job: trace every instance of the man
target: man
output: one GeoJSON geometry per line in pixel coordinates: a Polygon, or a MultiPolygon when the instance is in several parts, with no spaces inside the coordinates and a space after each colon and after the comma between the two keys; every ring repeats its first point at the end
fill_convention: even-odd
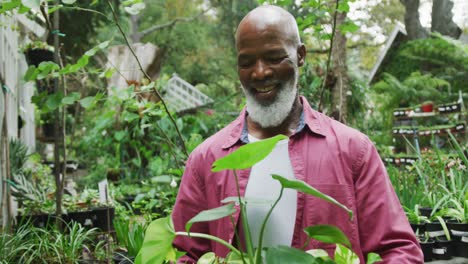
{"type": "MultiPolygon", "coordinates": [[[[375,148],[366,136],[311,109],[305,98],[298,95],[297,81],[299,73],[298,68],[304,64],[306,49],[300,41],[297,25],[291,14],[281,8],[273,6],[260,6],[249,13],[239,24],[236,36],[236,46],[238,54],[238,73],[247,101],[247,106],[236,120],[201,144],[189,157],[172,217],[176,231],[183,230],[187,221],[201,211],[221,206],[224,198],[237,195],[235,177],[231,171],[211,172],[212,163],[247,143],[281,134],[288,135],[288,139],[278,143],[270,155],[252,168],[237,172],[241,195],[253,201],[247,203],[247,214],[254,241],[258,238],[259,224],[272,203],[254,202],[259,199],[274,200],[279,194],[279,184],[269,177],[272,173],[304,181],[341,202],[354,211],[354,218],[349,220],[345,211],[313,197],[293,191],[285,192],[281,201],[269,220],[264,245],[289,245],[300,249],[308,238],[303,231],[305,227],[320,224],[337,225],[347,236],[363,264],[366,256],[370,252],[378,253],[383,259],[383,263],[423,263],[422,253],[392,187],[380,158],[375,148]]],[[[173,244],[188,254],[184,260],[192,262],[205,253],[211,251],[222,257],[228,253],[227,248],[215,242],[198,238],[177,237],[173,244]]],[[[228,217],[215,221],[194,224],[191,231],[212,234],[233,244],[235,229],[242,233],[238,211],[232,219],[228,217]]],[[[333,254],[334,246],[313,240],[305,249],[322,248],[333,254]]]]}

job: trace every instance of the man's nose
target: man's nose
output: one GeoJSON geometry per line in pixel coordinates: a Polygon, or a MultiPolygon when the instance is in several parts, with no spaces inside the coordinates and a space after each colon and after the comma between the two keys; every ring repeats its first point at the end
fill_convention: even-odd
{"type": "Polygon", "coordinates": [[[262,60],[258,60],[255,65],[252,74],[252,79],[257,80],[263,80],[271,76],[272,75],[272,71],[270,67],[263,61],[262,60]]]}

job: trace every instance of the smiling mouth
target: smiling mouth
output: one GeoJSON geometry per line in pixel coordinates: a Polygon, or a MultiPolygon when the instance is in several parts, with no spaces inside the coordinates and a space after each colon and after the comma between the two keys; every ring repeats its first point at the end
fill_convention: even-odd
{"type": "Polygon", "coordinates": [[[271,91],[275,88],[275,85],[269,85],[271,86],[260,87],[254,88],[257,93],[267,93],[271,91]]]}

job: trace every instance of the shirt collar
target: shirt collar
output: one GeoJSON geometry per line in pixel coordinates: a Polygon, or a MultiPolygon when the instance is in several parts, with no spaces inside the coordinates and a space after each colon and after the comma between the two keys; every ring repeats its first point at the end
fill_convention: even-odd
{"type": "MultiPolygon", "coordinates": [[[[221,148],[226,149],[231,147],[239,141],[240,141],[246,144],[249,143],[248,137],[247,124],[247,120],[246,118],[247,114],[246,107],[244,107],[239,116],[239,117],[230,124],[230,135],[221,148]]],[[[319,119],[318,118],[318,112],[317,112],[311,108],[305,97],[300,96],[300,98],[303,108],[300,119],[300,121],[295,133],[300,133],[307,126],[312,133],[325,137],[325,135],[322,131],[319,119]]]]}

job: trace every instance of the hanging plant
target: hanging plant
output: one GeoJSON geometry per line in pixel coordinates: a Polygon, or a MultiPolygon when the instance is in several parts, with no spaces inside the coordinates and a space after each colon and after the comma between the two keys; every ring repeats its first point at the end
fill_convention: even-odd
{"type": "Polygon", "coordinates": [[[48,61],[53,61],[54,59],[54,49],[51,45],[50,47],[46,42],[39,41],[35,41],[25,45],[22,49],[22,50],[25,55],[28,65],[33,65],[37,67],[41,62],[48,61]]]}

